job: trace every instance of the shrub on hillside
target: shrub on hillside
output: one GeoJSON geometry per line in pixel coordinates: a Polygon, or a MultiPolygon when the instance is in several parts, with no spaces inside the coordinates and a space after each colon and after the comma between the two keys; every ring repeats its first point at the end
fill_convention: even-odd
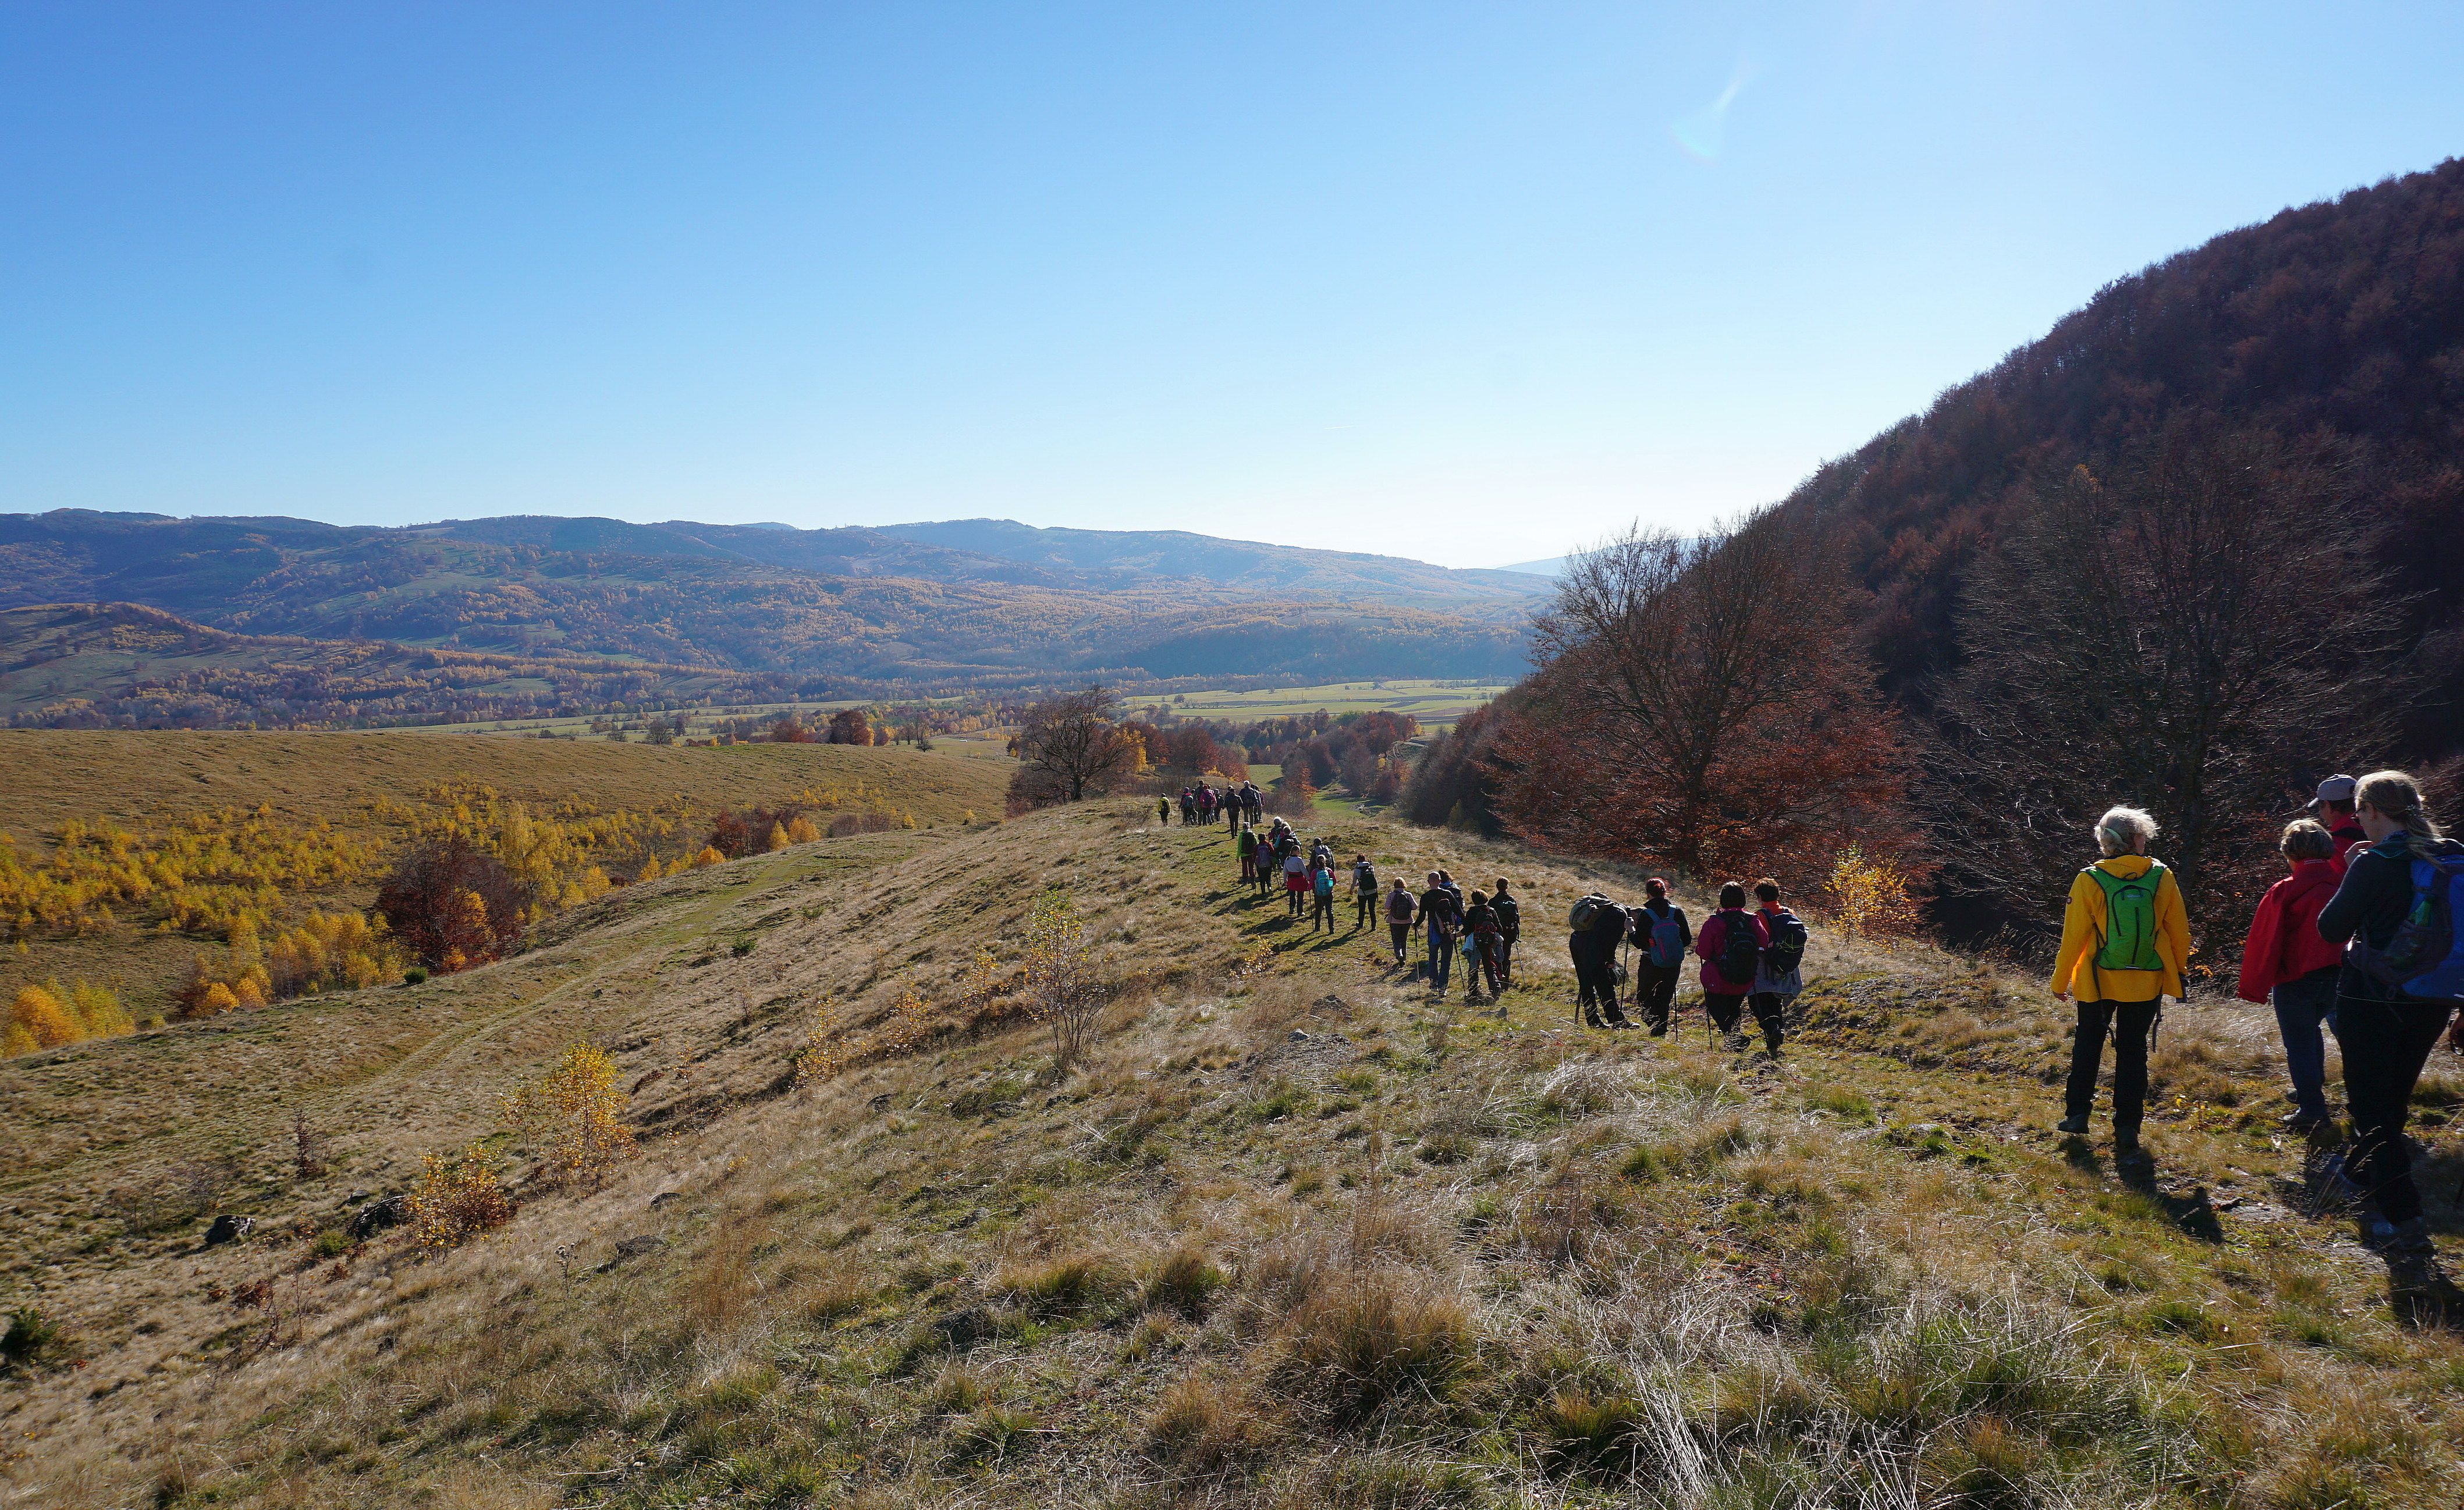
{"type": "Polygon", "coordinates": [[[5,1029],[0,1029],[0,1056],[10,1056],[132,1032],[135,1026],[112,991],[80,980],[66,988],[54,981],[21,987],[11,1001],[5,1029]]]}
{"type": "Polygon", "coordinates": [[[451,972],[499,957],[518,946],[531,898],[527,889],[501,862],[459,833],[414,846],[398,861],[377,898],[377,908],[398,938],[431,968],[451,972]]]}
{"type": "Polygon", "coordinates": [[[430,1153],[424,1157],[424,1173],[419,1187],[407,1197],[414,1241],[424,1248],[442,1250],[459,1246],[512,1219],[513,1208],[498,1180],[494,1160],[482,1144],[474,1143],[452,1158],[430,1153]]]}
{"type": "Polygon", "coordinates": [[[622,1119],[627,1095],[617,1087],[614,1066],[606,1055],[589,1044],[574,1044],[556,1069],[503,1099],[502,1119],[526,1134],[545,1140],[545,1171],[553,1181],[584,1178],[596,1183],[608,1169],[637,1153],[635,1139],[622,1119]]]}

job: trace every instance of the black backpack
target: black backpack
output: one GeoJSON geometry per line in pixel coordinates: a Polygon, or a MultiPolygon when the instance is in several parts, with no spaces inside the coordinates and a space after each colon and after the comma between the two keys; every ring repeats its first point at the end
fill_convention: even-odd
{"type": "Polygon", "coordinates": [[[1511,895],[1501,894],[1492,899],[1491,906],[1497,916],[1501,932],[1509,938],[1519,934],[1519,905],[1511,895]]]}
{"type": "Polygon", "coordinates": [[[1749,986],[1755,975],[1762,950],[1755,937],[1752,914],[1741,909],[1724,909],[1716,914],[1725,920],[1725,933],[1721,952],[1715,963],[1717,974],[1731,985],[1749,986]]]}
{"type": "Polygon", "coordinates": [[[1795,970],[1801,962],[1808,940],[1808,931],[1802,921],[1791,910],[1784,908],[1767,920],[1771,941],[1761,956],[1765,973],[1774,977],[1783,976],[1795,970]]]}

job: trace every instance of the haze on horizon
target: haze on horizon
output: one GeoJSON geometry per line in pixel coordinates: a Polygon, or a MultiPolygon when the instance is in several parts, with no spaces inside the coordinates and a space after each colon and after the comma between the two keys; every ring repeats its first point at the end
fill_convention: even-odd
{"type": "Polygon", "coordinates": [[[0,31],[0,508],[294,514],[353,524],[530,513],[825,526],[988,515],[1089,529],[1164,528],[1487,566],[1551,557],[1636,518],[1683,529],[1764,501],[2048,326],[2108,281],[2224,230],[2464,150],[2464,12],[2450,5],[2190,8],[1872,0],[1772,7],[1278,7],[1235,12],[1085,6],[984,9],[11,6],[0,31]]]}

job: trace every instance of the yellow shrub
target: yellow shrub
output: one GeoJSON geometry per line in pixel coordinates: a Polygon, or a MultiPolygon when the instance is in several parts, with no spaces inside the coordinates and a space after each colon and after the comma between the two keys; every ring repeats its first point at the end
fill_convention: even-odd
{"type": "Polygon", "coordinates": [[[1834,905],[1834,924],[1845,937],[1854,938],[1912,931],[1920,920],[1919,906],[1909,892],[1908,876],[1889,861],[1865,859],[1859,847],[1853,845],[1837,856],[1827,888],[1834,905]]]}
{"type": "Polygon", "coordinates": [[[414,1240],[423,1247],[441,1249],[454,1248],[511,1219],[514,1211],[497,1179],[492,1158],[481,1144],[473,1143],[453,1160],[432,1153],[424,1156],[425,1170],[420,1186],[408,1198],[414,1240]]]}
{"type": "Polygon", "coordinates": [[[715,847],[705,845],[700,851],[692,857],[689,867],[698,869],[723,863],[725,858],[715,847]]]}
{"type": "Polygon", "coordinates": [[[786,827],[775,821],[765,842],[764,847],[767,852],[776,853],[789,846],[792,841],[786,827]]]}
{"type": "Polygon", "coordinates": [[[217,1015],[236,1009],[239,1003],[231,988],[223,982],[215,981],[207,983],[199,997],[195,1016],[206,1017],[217,1015]]]}
{"type": "Polygon", "coordinates": [[[786,827],[786,836],[790,843],[801,843],[814,842],[821,837],[819,830],[809,819],[799,814],[786,827]]]}
{"type": "Polygon", "coordinates": [[[527,1133],[547,1140],[546,1167],[551,1178],[584,1176],[596,1181],[612,1165],[636,1154],[634,1136],[621,1120],[627,1094],[617,1087],[614,1064],[605,1053],[587,1044],[576,1044],[568,1050],[558,1069],[503,1099],[501,1109],[504,1121],[527,1133]]]}
{"type": "Polygon", "coordinates": [[[637,884],[654,882],[664,874],[660,861],[654,856],[648,859],[635,878],[637,884]]]}
{"type": "Polygon", "coordinates": [[[18,991],[10,1010],[10,1026],[31,1039],[30,1048],[49,1048],[80,1041],[88,1036],[65,1005],[51,990],[29,984],[18,991]]]}

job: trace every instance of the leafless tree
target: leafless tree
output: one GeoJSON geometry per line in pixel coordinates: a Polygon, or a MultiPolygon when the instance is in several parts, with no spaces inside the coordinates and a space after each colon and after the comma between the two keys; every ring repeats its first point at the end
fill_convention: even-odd
{"type": "Polygon", "coordinates": [[[1638,857],[1663,858],[1698,874],[1724,855],[1741,855],[1837,828],[1889,793],[1874,787],[1873,776],[1897,770],[1897,744],[1847,628],[1846,581],[1819,531],[1766,514],[1697,538],[1661,531],[1632,531],[1576,560],[1560,582],[1552,606],[1534,628],[1536,663],[1510,793],[1514,825],[1532,837],[1596,850],[1600,838],[1638,857]]]}
{"type": "Polygon", "coordinates": [[[1055,801],[1077,801],[1108,791],[1135,767],[1136,750],[1116,727],[1117,696],[1107,689],[1098,686],[1050,698],[1026,707],[1009,749],[1025,767],[1012,782],[1012,806],[1030,807],[1055,801]]]}
{"type": "Polygon", "coordinates": [[[1997,895],[2024,913],[2057,906],[2071,873],[2095,857],[2087,830],[2097,813],[2116,801],[2146,806],[2164,826],[2158,851],[2177,871],[2195,929],[2211,939],[2243,920],[2256,886],[2272,868],[2271,842],[2296,782],[2334,763],[2375,765],[2400,605],[2368,564],[2366,535],[2333,466],[2265,434],[2179,423],[2100,479],[2084,467],[2041,489],[1973,581],[1959,617],[1964,666],[1946,689],[1928,816],[1952,885],[1997,895]]]}

